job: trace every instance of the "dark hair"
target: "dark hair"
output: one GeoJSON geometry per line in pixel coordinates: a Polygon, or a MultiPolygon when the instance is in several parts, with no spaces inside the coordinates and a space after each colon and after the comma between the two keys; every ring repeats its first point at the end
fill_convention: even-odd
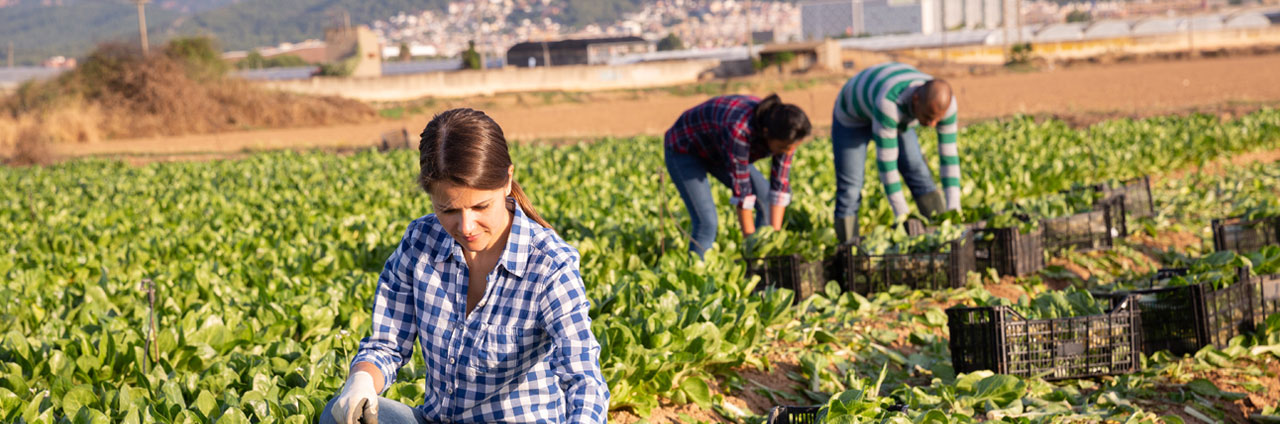
{"type": "MultiPolygon", "coordinates": [[[[507,142],[500,126],[483,112],[467,108],[458,108],[445,111],[435,116],[427,125],[420,136],[420,173],[418,182],[423,191],[430,192],[431,184],[444,182],[475,189],[492,190],[503,188],[507,181],[507,171],[512,165],[507,142]]],[[[511,182],[512,195],[526,215],[546,228],[552,228],[534,209],[527,196],[512,176],[511,182]]]]}
{"type": "Polygon", "coordinates": [[[805,112],[794,104],[784,104],[776,94],[772,94],[765,98],[757,105],[751,121],[754,135],[760,139],[777,139],[795,142],[802,140],[810,134],[812,126],[805,112]]]}

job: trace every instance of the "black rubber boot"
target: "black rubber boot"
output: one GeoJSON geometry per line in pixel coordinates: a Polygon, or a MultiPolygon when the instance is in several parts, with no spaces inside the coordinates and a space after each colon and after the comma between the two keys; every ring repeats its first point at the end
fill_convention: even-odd
{"type": "Polygon", "coordinates": [[[859,235],[859,225],[856,217],[845,217],[841,218],[837,218],[836,226],[835,228],[837,237],[840,244],[845,244],[851,242],[857,242],[859,235]]]}

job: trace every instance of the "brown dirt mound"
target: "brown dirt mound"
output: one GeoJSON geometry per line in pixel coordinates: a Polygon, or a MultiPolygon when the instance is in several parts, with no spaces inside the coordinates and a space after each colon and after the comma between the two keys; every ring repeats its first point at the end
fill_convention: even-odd
{"type": "Polygon", "coordinates": [[[14,94],[0,101],[0,110],[6,111],[0,121],[0,147],[12,148],[16,143],[16,128],[34,124],[45,127],[44,132],[56,143],[83,143],[112,138],[127,138],[221,132],[253,128],[316,126],[372,121],[377,116],[373,109],[361,102],[335,97],[311,97],[264,90],[242,80],[225,77],[220,69],[181,55],[187,52],[142,55],[130,48],[104,44],[88,57],[80,67],[53,80],[26,84],[14,94]]]}

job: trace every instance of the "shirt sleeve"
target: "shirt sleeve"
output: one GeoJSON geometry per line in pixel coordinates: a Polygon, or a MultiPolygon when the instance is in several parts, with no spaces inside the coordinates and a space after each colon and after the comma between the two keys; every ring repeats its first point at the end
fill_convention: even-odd
{"type": "Polygon", "coordinates": [[[770,174],[771,190],[773,198],[772,204],[776,206],[787,206],[791,201],[791,190],[789,176],[794,155],[794,151],[783,155],[773,155],[771,163],[770,174]]]}
{"type": "Polygon", "coordinates": [[[576,260],[552,274],[539,295],[540,316],[553,343],[549,357],[552,372],[566,395],[567,423],[606,423],[610,394],[599,364],[600,347],[591,330],[591,321],[588,314],[590,306],[576,260]]]}
{"type": "Polygon", "coordinates": [[[750,131],[746,120],[738,123],[727,126],[725,137],[729,144],[727,150],[729,162],[728,169],[731,174],[733,194],[731,198],[731,203],[737,205],[740,209],[755,210],[756,197],[750,180],[751,176],[750,157],[750,131]]]}
{"type": "Polygon", "coordinates": [[[377,367],[384,376],[383,392],[395,381],[399,368],[411,360],[417,331],[413,301],[413,291],[410,278],[411,260],[419,253],[413,242],[419,235],[416,224],[411,224],[400,244],[387,261],[380,275],[375,295],[371,320],[372,333],[361,341],[356,355],[352,361],[352,366],[360,362],[367,362],[377,367]]]}
{"type": "Polygon", "coordinates": [[[872,130],[877,150],[877,166],[886,194],[897,220],[901,221],[909,212],[904,193],[902,180],[898,167],[899,146],[898,139],[898,126],[899,118],[896,104],[886,99],[881,99],[875,108],[872,130]]]}
{"type": "Polygon", "coordinates": [[[961,210],[961,176],[960,161],[958,153],[958,106],[954,95],[945,116],[938,124],[936,129],[939,143],[939,155],[942,185],[944,189],[948,210],[961,210]]]}

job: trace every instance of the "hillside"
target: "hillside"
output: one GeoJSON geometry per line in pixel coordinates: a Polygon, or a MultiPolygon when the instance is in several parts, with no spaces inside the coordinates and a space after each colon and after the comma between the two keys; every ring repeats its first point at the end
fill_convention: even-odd
{"type": "MultiPolygon", "coordinates": [[[[323,37],[323,28],[336,20],[340,11],[348,12],[352,24],[361,24],[407,12],[428,9],[438,10],[446,7],[448,0],[157,0],[147,6],[147,19],[152,43],[161,43],[176,36],[195,35],[211,35],[217,38],[225,49],[238,50],[323,37]]],[[[93,1],[85,0],[61,0],[61,6],[45,6],[43,1],[26,0],[6,3],[7,7],[0,7],[0,40],[13,40],[17,65],[33,65],[52,55],[82,56],[100,42],[137,40],[136,7],[128,0],[93,1]]],[[[579,27],[592,23],[610,22],[652,0],[555,0],[560,4],[553,19],[571,27],[579,27]]]]}

